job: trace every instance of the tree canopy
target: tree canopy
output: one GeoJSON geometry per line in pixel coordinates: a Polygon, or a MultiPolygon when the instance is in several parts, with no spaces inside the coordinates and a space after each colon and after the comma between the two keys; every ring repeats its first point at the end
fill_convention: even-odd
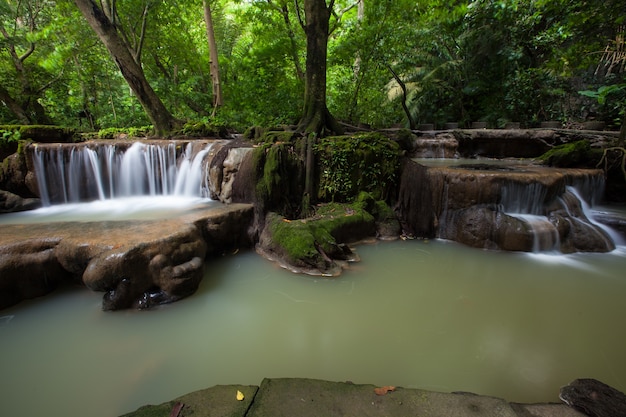
{"type": "Polygon", "coordinates": [[[626,5],[622,0],[597,2],[558,0],[391,1],[387,0],[183,0],[160,1],[148,0],[57,0],[0,0],[0,124],[54,124],[91,130],[113,127],[152,126],[163,132],[181,120],[214,121],[242,130],[251,125],[299,125],[305,127],[320,122],[332,131],[337,121],[353,126],[368,125],[374,127],[406,126],[483,121],[496,128],[513,121],[531,127],[546,119],[573,124],[594,119],[618,127],[626,109],[623,60],[626,5]],[[210,11],[216,58],[212,58],[207,39],[206,11],[210,11]],[[103,38],[115,35],[125,50],[124,57],[115,53],[103,38]],[[144,100],[148,87],[155,95],[149,99],[159,108],[155,117],[144,100]],[[317,114],[308,113],[313,105],[311,99],[325,103],[317,114]],[[104,22],[108,32],[97,33],[94,21],[104,22]],[[89,20],[88,10],[97,10],[103,17],[89,20]],[[316,57],[312,60],[311,44],[320,41],[316,57]],[[218,81],[222,105],[213,94],[218,81]],[[130,74],[122,68],[132,64],[135,68],[130,74]],[[146,83],[135,84],[142,73],[146,83]],[[219,63],[219,81],[214,77],[219,63]]]}

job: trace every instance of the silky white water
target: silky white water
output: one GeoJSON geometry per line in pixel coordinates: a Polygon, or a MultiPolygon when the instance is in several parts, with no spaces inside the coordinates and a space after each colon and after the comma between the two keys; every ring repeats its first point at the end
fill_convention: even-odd
{"type": "Polygon", "coordinates": [[[3,414],[14,417],[39,415],[109,417],[131,411],[144,404],[165,402],[188,392],[220,384],[260,384],[264,377],[301,377],[420,388],[442,391],[468,391],[524,402],[558,401],[559,388],[577,378],[594,377],[625,392],[626,388],[625,335],[626,247],[606,254],[549,255],[482,251],[443,241],[427,242],[414,240],[361,245],[357,248],[362,260],[338,278],[329,280],[292,274],[248,251],[208,262],[200,290],[188,299],[150,311],[101,312],[101,295],[82,288],[69,288],[0,312],[0,398],[3,414]]]}

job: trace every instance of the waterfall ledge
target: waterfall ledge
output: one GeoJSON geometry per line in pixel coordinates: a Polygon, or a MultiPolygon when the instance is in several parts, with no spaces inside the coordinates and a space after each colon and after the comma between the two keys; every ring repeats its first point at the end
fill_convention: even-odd
{"type": "Polygon", "coordinates": [[[603,171],[588,169],[551,169],[533,165],[511,166],[488,166],[480,164],[450,167],[428,167],[409,160],[405,165],[402,173],[397,211],[403,222],[404,229],[407,234],[419,237],[448,239],[474,247],[487,249],[530,252],[555,250],[562,253],[583,252],[607,252],[615,249],[615,244],[605,229],[592,220],[585,206],[601,196],[604,183],[603,171]]]}

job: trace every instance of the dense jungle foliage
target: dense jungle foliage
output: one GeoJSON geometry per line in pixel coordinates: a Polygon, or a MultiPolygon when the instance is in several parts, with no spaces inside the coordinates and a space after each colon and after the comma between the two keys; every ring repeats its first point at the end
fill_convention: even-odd
{"type": "MultiPolygon", "coordinates": [[[[510,120],[529,127],[547,119],[573,123],[598,119],[616,128],[621,122],[626,106],[624,27],[626,23],[626,3],[622,0],[589,1],[577,0],[505,0],[447,1],[369,0],[167,0],[103,0],[94,2],[103,10],[159,98],[177,121],[213,122],[243,131],[247,126],[296,124],[301,116],[304,98],[307,42],[304,13],[308,3],[321,2],[330,10],[327,64],[327,107],[337,119],[354,126],[366,124],[374,127],[411,126],[429,122],[441,126],[447,122],[487,121],[490,127],[500,127],[510,120]],[[207,11],[211,14],[220,74],[221,106],[215,107],[206,21],[207,11]]],[[[144,126],[152,124],[111,56],[77,6],[88,1],[50,0],[0,0],[0,124],[54,124],[86,130],[144,126]]]]}

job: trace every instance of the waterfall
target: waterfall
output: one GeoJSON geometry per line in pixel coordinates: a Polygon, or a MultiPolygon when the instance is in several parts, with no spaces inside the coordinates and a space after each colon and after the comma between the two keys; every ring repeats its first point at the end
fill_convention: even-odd
{"type": "Polygon", "coordinates": [[[603,231],[605,235],[617,245],[622,245],[626,244],[623,239],[621,235],[610,227],[594,219],[595,212],[592,209],[593,206],[587,202],[587,200],[583,197],[579,188],[572,186],[568,186],[566,190],[579,200],[581,208],[585,216],[589,221],[592,224],[597,228],[603,231]]]}
{"type": "Polygon", "coordinates": [[[207,198],[209,194],[205,158],[211,149],[212,143],[207,144],[198,152],[192,142],[183,146],[176,142],[152,144],[136,142],[129,147],[112,144],[100,144],[94,147],[89,145],[81,146],[36,147],[33,153],[33,164],[38,183],[40,196],[44,205],[59,204],[137,196],[179,196],[207,198]]]}
{"type": "Polygon", "coordinates": [[[500,204],[502,211],[507,213],[520,214],[542,215],[544,203],[547,193],[547,188],[542,184],[538,182],[527,184],[514,183],[512,182],[503,186],[501,190],[501,199],[500,204]]]}

